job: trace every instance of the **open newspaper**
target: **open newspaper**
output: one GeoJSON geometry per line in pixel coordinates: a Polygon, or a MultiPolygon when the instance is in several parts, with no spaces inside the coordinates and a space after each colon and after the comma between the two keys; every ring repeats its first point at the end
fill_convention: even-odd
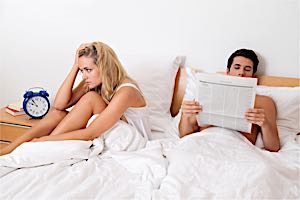
{"type": "Polygon", "coordinates": [[[197,88],[197,93],[198,101],[202,107],[202,111],[197,118],[198,124],[202,126],[208,124],[232,129],[244,132],[250,133],[251,131],[252,124],[248,122],[245,118],[245,113],[248,108],[253,108],[255,100],[257,80],[256,78],[247,78],[232,76],[218,74],[196,73],[197,88]]]}

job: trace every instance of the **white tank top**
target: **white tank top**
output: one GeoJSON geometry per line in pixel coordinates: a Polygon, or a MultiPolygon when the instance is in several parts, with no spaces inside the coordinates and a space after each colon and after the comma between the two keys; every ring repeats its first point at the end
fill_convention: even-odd
{"type": "MultiPolygon", "coordinates": [[[[148,140],[151,138],[151,130],[149,118],[149,110],[147,106],[147,105],[143,107],[129,107],[124,113],[124,115],[128,123],[129,124],[136,128],[139,133],[145,138],[148,140]]],[[[123,87],[132,87],[139,91],[139,93],[143,96],[142,92],[140,90],[135,84],[129,83],[123,83],[118,87],[116,91],[123,87]]]]}

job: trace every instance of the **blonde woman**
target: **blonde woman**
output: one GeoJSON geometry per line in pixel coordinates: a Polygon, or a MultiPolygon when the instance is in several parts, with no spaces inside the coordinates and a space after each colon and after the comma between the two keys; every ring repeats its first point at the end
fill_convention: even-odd
{"type": "Polygon", "coordinates": [[[55,98],[53,109],[35,126],[30,129],[25,133],[2,150],[1,155],[8,154],[21,144],[28,141],[34,141],[77,140],[93,140],[109,129],[121,119],[125,121],[134,127],[146,138],[151,133],[147,116],[145,113],[147,109],[145,100],[135,81],[128,76],[117,57],[114,51],[107,45],[101,42],[94,42],[87,44],[82,44],[76,52],[75,62],[69,73],[60,87],[55,98]],[[75,79],[78,73],[82,73],[83,81],[73,90],[75,79]],[[93,115],[95,119],[87,126],[88,121],[93,115]],[[73,109],[69,113],[65,110],[74,105],[73,109]]]}

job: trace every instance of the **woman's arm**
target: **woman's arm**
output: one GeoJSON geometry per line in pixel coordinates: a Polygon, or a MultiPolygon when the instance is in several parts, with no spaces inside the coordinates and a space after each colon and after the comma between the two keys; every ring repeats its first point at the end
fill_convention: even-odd
{"type": "Polygon", "coordinates": [[[84,81],[80,81],[82,82],[73,90],[74,83],[79,70],[78,65],[78,54],[80,50],[84,48],[87,44],[83,44],[76,50],[75,60],[74,64],[69,73],[63,82],[58,91],[55,98],[54,104],[54,108],[58,109],[59,110],[64,110],[69,107],[75,104],[85,92],[86,92],[87,88],[84,83],[84,81]]]}
{"type": "Polygon", "coordinates": [[[253,109],[249,109],[246,113],[246,119],[250,122],[258,125],[261,127],[262,135],[262,139],[266,150],[276,152],[280,150],[280,143],[276,122],[276,107],[274,102],[270,97],[257,95],[256,97],[255,104],[255,108],[253,109]]]}
{"type": "Polygon", "coordinates": [[[135,89],[130,87],[123,87],[115,94],[112,100],[108,105],[90,125],[86,128],[69,132],[59,134],[55,135],[51,135],[39,138],[32,141],[38,141],[61,140],[91,140],[99,136],[106,131],[112,127],[116,122],[120,120],[121,117],[128,108],[132,106],[136,106],[136,104],[142,101],[144,106],[144,101],[141,96],[139,92],[135,89]]]}
{"type": "Polygon", "coordinates": [[[199,128],[196,118],[196,116],[200,111],[201,113],[202,109],[200,105],[199,107],[199,103],[193,100],[194,101],[183,101],[181,108],[182,115],[179,123],[179,129],[180,137],[196,132],[200,129],[199,128]]]}
{"type": "MultiPolygon", "coordinates": [[[[68,76],[64,81],[57,93],[55,98],[53,107],[57,109],[58,110],[64,110],[72,106],[86,93],[87,89],[87,88],[84,81],[81,81],[77,87],[73,90],[72,90],[74,82],[74,80],[72,81],[68,76]]],[[[71,71],[69,75],[73,72],[71,71]]]]}

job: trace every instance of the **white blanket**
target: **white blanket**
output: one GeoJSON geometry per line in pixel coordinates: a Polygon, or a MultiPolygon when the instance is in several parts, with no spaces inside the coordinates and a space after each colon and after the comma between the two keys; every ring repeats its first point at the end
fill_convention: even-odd
{"type": "Polygon", "coordinates": [[[162,180],[166,175],[167,161],[162,155],[162,148],[159,143],[149,142],[145,148],[136,151],[118,152],[108,150],[99,155],[95,156],[86,160],[81,160],[71,165],[66,165],[66,162],[59,162],[52,164],[34,167],[28,167],[16,170],[0,178],[0,199],[147,199],[151,200],[152,191],[158,188],[162,180]]]}
{"type": "MultiPolygon", "coordinates": [[[[144,141],[137,136],[123,137],[130,138],[132,145],[125,144],[119,141],[119,134],[114,135],[115,139],[108,135],[101,140],[89,141],[66,141],[54,142],[26,143],[13,153],[5,157],[0,157],[0,171],[3,175],[0,179],[0,199],[202,199],[294,199],[299,197],[300,186],[299,182],[300,162],[299,158],[300,144],[289,142],[277,153],[273,153],[257,148],[238,132],[215,127],[185,137],[181,139],[168,138],[148,142],[144,149],[144,141]],[[111,137],[107,144],[104,140],[111,137]],[[112,145],[115,140],[117,145],[112,145]]],[[[116,127],[116,133],[120,131],[120,127],[116,127]]]]}
{"type": "Polygon", "coordinates": [[[300,162],[299,160],[300,148],[299,144],[293,143],[287,143],[277,154],[262,150],[254,146],[245,138],[235,131],[215,127],[207,129],[199,133],[192,134],[181,139],[178,144],[166,152],[167,158],[169,161],[168,174],[160,186],[160,189],[153,192],[153,199],[255,199],[292,199],[299,198],[299,176],[300,162]]]}
{"type": "Polygon", "coordinates": [[[60,141],[36,142],[30,142],[22,144],[14,151],[10,154],[0,157],[0,199],[121,199],[151,199],[152,190],[158,187],[160,182],[166,174],[166,161],[162,154],[162,148],[159,143],[149,142],[146,146],[146,141],[140,134],[129,127],[125,123],[120,122],[101,137],[91,141],[80,141],[76,140],[60,141]]]}
{"type": "Polygon", "coordinates": [[[110,129],[101,136],[91,141],[72,140],[58,141],[32,142],[27,142],[22,144],[11,153],[0,157],[0,177],[7,173],[8,169],[18,168],[33,167],[57,163],[70,165],[79,161],[90,158],[99,154],[105,149],[113,152],[126,151],[134,151],[143,148],[146,144],[146,139],[141,136],[133,127],[122,121],[119,121],[110,129]]]}
{"type": "MultiPolygon", "coordinates": [[[[71,165],[81,160],[88,159],[90,154],[94,148],[91,148],[92,144],[92,141],[66,140],[68,141],[58,141],[36,142],[26,142],[21,145],[11,153],[0,157],[0,177],[1,177],[17,169],[22,168],[26,168],[35,167],[57,163],[61,165],[71,165]]],[[[94,149],[101,152],[104,146],[96,146],[99,147],[94,149]]]]}

